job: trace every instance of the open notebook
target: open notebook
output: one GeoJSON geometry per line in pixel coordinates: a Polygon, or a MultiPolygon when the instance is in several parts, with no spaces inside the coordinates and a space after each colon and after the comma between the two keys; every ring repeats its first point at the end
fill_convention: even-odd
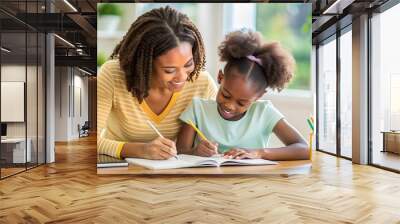
{"type": "Polygon", "coordinates": [[[177,168],[198,167],[202,167],[213,166],[217,167],[221,166],[238,165],[273,165],[278,163],[276,162],[267,160],[259,159],[226,159],[221,156],[209,157],[203,157],[190,155],[180,154],[177,159],[175,158],[171,158],[167,160],[153,160],[133,158],[126,158],[125,160],[129,163],[145,167],[149,169],[173,169],[177,168]]]}

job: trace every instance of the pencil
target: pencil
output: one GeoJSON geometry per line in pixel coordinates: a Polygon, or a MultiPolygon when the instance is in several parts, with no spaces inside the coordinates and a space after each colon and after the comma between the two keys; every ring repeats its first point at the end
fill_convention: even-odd
{"type": "Polygon", "coordinates": [[[309,118],[307,118],[307,124],[308,124],[310,128],[309,141],[309,155],[310,153],[309,157],[311,161],[312,159],[312,142],[314,130],[314,121],[312,116],[309,118]]]}
{"type": "Polygon", "coordinates": [[[314,127],[313,122],[310,122],[312,121],[308,118],[307,117],[307,122],[311,130],[311,132],[314,132],[314,127]]]}
{"type": "Polygon", "coordinates": [[[313,132],[310,132],[309,141],[309,151],[310,155],[309,156],[311,161],[312,159],[312,146],[313,132]]]}
{"type": "MultiPolygon", "coordinates": [[[[157,136],[164,138],[163,136],[158,130],[152,123],[152,121],[151,123],[148,119],[147,122],[152,129],[159,135],[157,136]]],[[[174,155],[175,158],[178,159],[177,155],[174,155]]]]}
{"type": "Polygon", "coordinates": [[[208,142],[208,140],[205,136],[194,124],[191,120],[188,120],[188,124],[194,129],[203,140],[207,140],[208,142]]]}

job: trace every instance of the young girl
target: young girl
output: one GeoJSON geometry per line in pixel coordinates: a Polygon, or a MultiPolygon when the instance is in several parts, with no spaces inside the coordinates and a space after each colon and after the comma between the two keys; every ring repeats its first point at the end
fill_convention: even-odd
{"type": "Polygon", "coordinates": [[[219,53],[221,61],[226,63],[223,72],[219,70],[218,79],[220,86],[217,96],[216,101],[197,98],[192,99],[192,103],[179,118],[185,123],[178,134],[177,147],[180,153],[204,156],[211,156],[215,154],[222,153],[227,157],[239,159],[248,158],[260,158],[270,160],[297,160],[310,158],[307,144],[297,130],[289,124],[280,112],[274,107],[270,101],[258,101],[266,92],[266,88],[281,91],[292,78],[295,63],[293,57],[277,43],[262,43],[261,34],[247,30],[240,30],[227,35],[225,39],[219,47],[219,53]],[[268,142],[272,131],[287,146],[278,148],[268,148],[268,142]],[[204,134],[205,138],[198,137],[194,145],[196,131],[189,124],[190,120],[204,134]]]}

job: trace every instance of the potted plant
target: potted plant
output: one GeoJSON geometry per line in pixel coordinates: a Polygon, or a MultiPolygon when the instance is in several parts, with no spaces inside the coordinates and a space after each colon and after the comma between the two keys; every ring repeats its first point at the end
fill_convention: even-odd
{"type": "Polygon", "coordinates": [[[117,28],[119,24],[122,13],[120,6],[114,3],[101,3],[99,4],[98,5],[98,20],[99,30],[109,32],[114,32],[117,28]]]}

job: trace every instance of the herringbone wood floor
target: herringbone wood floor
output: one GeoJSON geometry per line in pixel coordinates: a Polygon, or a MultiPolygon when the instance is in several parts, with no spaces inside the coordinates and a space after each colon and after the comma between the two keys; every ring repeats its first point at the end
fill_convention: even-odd
{"type": "Polygon", "coordinates": [[[308,175],[280,176],[238,176],[220,177],[198,176],[170,177],[100,176],[96,176],[96,147],[94,138],[86,138],[79,141],[57,145],[55,164],[43,166],[9,178],[0,182],[0,223],[178,223],[374,223],[400,223],[400,175],[375,168],[366,166],[352,165],[349,161],[318,153],[314,156],[313,171],[308,175]]]}

